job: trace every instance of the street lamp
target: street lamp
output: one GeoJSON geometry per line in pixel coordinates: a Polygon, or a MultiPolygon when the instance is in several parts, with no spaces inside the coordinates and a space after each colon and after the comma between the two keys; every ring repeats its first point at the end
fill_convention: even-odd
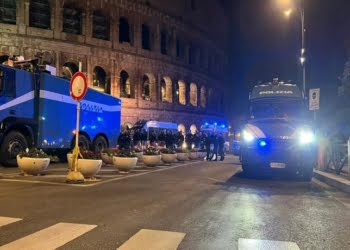
{"type": "Polygon", "coordinates": [[[305,51],[306,53],[305,44],[305,31],[306,33],[305,26],[305,13],[304,0],[300,0],[300,4],[299,5],[295,5],[291,0],[278,0],[278,2],[279,6],[285,8],[283,12],[285,16],[285,17],[289,18],[291,15],[294,9],[295,9],[299,12],[301,21],[301,46],[300,61],[302,68],[302,72],[303,92],[305,96],[306,86],[306,60],[305,51]]]}

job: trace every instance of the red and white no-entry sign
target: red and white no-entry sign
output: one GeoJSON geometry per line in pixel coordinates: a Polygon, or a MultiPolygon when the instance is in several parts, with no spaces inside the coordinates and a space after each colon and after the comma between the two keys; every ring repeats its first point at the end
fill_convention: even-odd
{"type": "Polygon", "coordinates": [[[86,76],[81,72],[78,72],[74,74],[70,82],[70,94],[73,99],[77,101],[78,101],[82,100],[85,96],[88,88],[86,76]]]}

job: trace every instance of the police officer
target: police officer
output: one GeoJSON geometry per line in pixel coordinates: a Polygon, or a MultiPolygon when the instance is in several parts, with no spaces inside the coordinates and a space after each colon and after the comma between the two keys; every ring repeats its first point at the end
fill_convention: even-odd
{"type": "Polygon", "coordinates": [[[218,153],[220,156],[220,161],[223,161],[224,159],[224,147],[225,141],[222,135],[223,134],[220,134],[217,139],[218,145],[218,153]]]}

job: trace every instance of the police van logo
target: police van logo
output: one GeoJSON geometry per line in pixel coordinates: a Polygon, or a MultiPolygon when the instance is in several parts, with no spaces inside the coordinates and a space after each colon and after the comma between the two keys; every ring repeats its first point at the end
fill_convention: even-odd
{"type": "Polygon", "coordinates": [[[82,103],[81,109],[87,111],[98,113],[102,113],[103,112],[103,108],[101,106],[94,104],[90,104],[82,103]]]}

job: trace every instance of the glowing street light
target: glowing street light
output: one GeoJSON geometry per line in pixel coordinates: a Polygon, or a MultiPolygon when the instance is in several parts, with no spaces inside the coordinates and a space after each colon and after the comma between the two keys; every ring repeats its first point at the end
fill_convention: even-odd
{"type": "Polygon", "coordinates": [[[284,11],[284,15],[288,18],[290,17],[293,11],[292,9],[288,9],[284,11]]]}

